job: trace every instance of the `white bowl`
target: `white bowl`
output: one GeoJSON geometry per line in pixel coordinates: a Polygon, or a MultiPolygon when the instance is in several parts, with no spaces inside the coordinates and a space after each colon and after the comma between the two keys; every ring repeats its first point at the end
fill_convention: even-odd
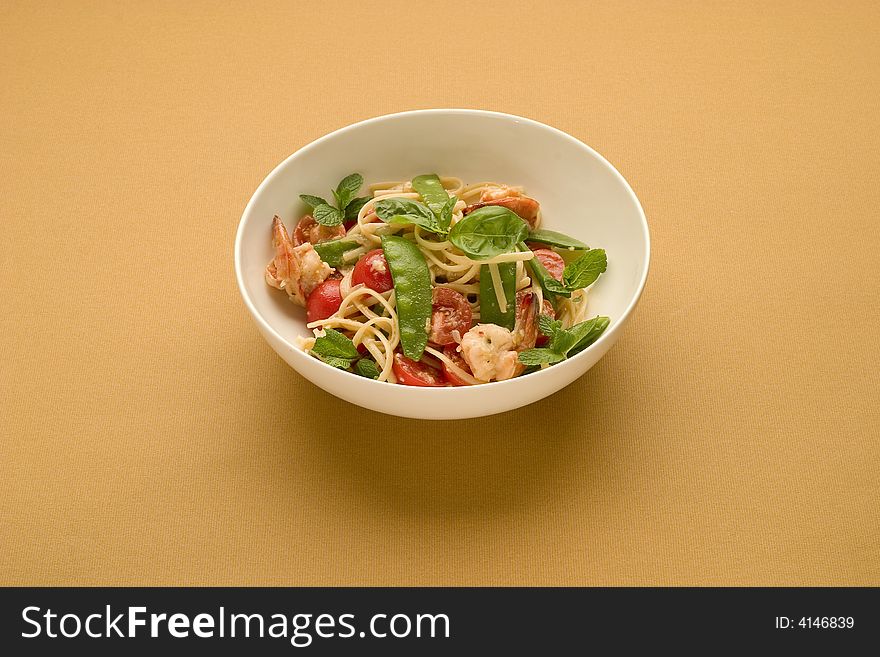
{"type": "Polygon", "coordinates": [[[456,419],[484,416],[514,409],[541,399],[565,387],[592,367],[614,344],[634,308],[645,285],[649,262],[649,231],[642,207],[625,179],[597,152],[564,132],[532,120],[506,114],[475,110],[438,109],[406,112],[374,118],[337,130],[303,147],[276,167],[259,186],[241,216],[234,249],[235,272],[242,297],[264,337],[278,354],[300,374],[329,393],[369,409],[395,415],[423,419],[456,419]],[[305,312],[264,282],[264,268],[272,256],[270,229],[272,215],[279,214],[290,229],[307,209],[297,196],[301,193],[321,194],[350,172],[360,172],[367,183],[403,179],[430,172],[462,178],[467,183],[488,180],[524,186],[527,194],[537,199],[542,206],[543,227],[563,232],[608,252],[608,268],[589,292],[588,316],[607,315],[612,323],[599,340],[575,357],[535,373],[505,381],[470,387],[420,388],[374,381],[332,367],[294,347],[294,337],[312,335],[305,327],[305,312]]]}

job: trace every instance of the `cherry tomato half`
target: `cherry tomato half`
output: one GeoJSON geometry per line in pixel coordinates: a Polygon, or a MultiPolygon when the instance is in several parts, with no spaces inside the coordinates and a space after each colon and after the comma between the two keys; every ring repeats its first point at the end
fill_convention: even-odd
{"type": "Polygon", "coordinates": [[[552,277],[558,281],[562,281],[565,266],[565,262],[561,256],[553,250],[544,248],[534,250],[535,256],[541,263],[552,277]]]}
{"type": "Polygon", "coordinates": [[[309,296],[307,300],[307,321],[311,322],[327,318],[334,314],[339,308],[342,301],[342,297],[340,291],[340,281],[337,279],[327,279],[316,287],[309,296]]]}
{"type": "Polygon", "coordinates": [[[362,284],[381,294],[393,288],[392,276],[382,249],[380,248],[369,252],[360,258],[354,268],[351,279],[352,285],[362,284]]]}
{"type": "MultiPolygon", "coordinates": [[[[552,319],[556,319],[555,311],[551,303],[546,299],[544,299],[542,307],[541,314],[547,315],[552,319]]],[[[536,339],[535,345],[540,347],[546,345],[549,341],[549,337],[544,335],[539,332],[536,339]]]]}
{"type": "Polygon", "coordinates": [[[463,335],[471,328],[472,318],[472,310],[466,297],[453,289],[441,287],[434,287],[432,294],[432,314],[429,340],[433,343],[440,345],[450,345],[456,342],[453,336],[453,331],[458,331],[459,337],[463,335]]]}
{"type": "MultiPolygon", "coordinates": [[[[466,372],[470,372],[469,366],[458,351],[456,344],[451,344],[444,347],[443,354],[461,369],[466,372]]],[[[464,386],[470,384],[459,378],[443,361],[443,374],[447,382],[453,386],[464,386]]]]}
{"type": "Polygon", "coordinates": [[[339,238],[344,237],[347,232],[343,225],[331,227],[318,224],[311,215],[304,215],[297,224],[292,237],[294,245],[298,246],[306,242],[315,244],[339,238]]]}
{"type": "Polygon", "coordinates": [[[399,383],[410,386],[429,387],[443,387],[445,382],[440,372],[422,363],[412,360],[400,353],[395,353],[393,364],[393,371],[399,383]]]}

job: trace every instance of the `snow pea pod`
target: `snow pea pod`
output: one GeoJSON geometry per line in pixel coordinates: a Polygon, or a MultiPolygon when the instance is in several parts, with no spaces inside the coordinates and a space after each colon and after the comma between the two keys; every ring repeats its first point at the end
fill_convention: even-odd
{"type": "Polygon", "coordinates": [[[389,235],[382,237],[382,248],[391,273],[395,293],[401,345],[405,356],[414,360],[420,359],[427,345],[432,309],[431,276],[424,257],[416,244],[399,236],[389,235]]]}
{"type": "Polygon", "coordinates": [[[437,215],[448,201],[449,197],[448,193],[443,186],[439,178],[436,174],[426,174],[415,177],[412,181],[413,188],[419,193],[426,205],[437,215]]]}
{"type": "Polygon", "coordinates": [[[571,251],[589,250],[589,246],[580,241],[559,232],[543,229],[537,229],[531,231],[528,237],[528,241],[544,244],[571,251]]]}
{"type": "Polygon", "coordinates": [[[510,262],[497,265],[507,304],[506,311],[502,313],[498,304],[494,282],[488,265],[482,265],[480,271],[479,291],[480,297],[480,323],[491,323],[512,330],[514,326],[516,306],[515,299],[516,275],[516,262],[510,262]]]}
{"type": "Polygon", "coordinates": [[[344,263],[343,256],[348,251],[356,248],[360,246],[358,242],[351,240],[339,239],[318,243],[313,245],[315,250],[323,261],[332,267],[341,267],[344,263]]]}

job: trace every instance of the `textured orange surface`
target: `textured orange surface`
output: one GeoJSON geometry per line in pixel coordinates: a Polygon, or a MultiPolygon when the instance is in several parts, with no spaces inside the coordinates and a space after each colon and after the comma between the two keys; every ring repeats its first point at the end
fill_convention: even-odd
{"type": "Polygon", "coordinates": [[[880,584],[880,414],[878,410],[878,277],[880,10],[870,2],[676,3],[389,3],[344,2],[332,12],[320,3],[7,3],[0,11],[0,418],[0,584],[880,584]],[[361,410],[325,394],[294,373],[263,342],[239,299],[232,271],[232,242],[240,213],[263,175],[294,150],[332,129],[372,116],[406,109],[453,106],[519,113],[554,125],[591,144],[618,166],[642,200],[652,229],[653,267],[641,305],[618,345],[586,376],[545,402],[490,419],[438,423],[396,419],[361,410]]]}

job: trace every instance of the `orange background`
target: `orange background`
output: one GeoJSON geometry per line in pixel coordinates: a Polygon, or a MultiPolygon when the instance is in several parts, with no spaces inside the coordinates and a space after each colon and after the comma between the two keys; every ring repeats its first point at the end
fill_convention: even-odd
{"type": "Polygon", "coordinates": [[[524,3],[195,3],[4,3],[0,23],[0,373],[2,380],[0,487],[0,578],[3,584],[772,584],[880,584],[880,415],[878,411],[878,277],[880,10],[873,2],[524,3]],[[262,340],[238,296],[232,269],[232,244],[240,212],[264,175],[287,155],[328,131],[364,118],[405,109],[449,106],[485,108],[520,114],[555,125],[594,146],[622,171],[642,200],[652,229],[653,263],[645,295],[621,341],[588,375],[546,401],[495,418],[435,423],[404,420],[364,411],[325,394],[288,368],[262,340]]]}

